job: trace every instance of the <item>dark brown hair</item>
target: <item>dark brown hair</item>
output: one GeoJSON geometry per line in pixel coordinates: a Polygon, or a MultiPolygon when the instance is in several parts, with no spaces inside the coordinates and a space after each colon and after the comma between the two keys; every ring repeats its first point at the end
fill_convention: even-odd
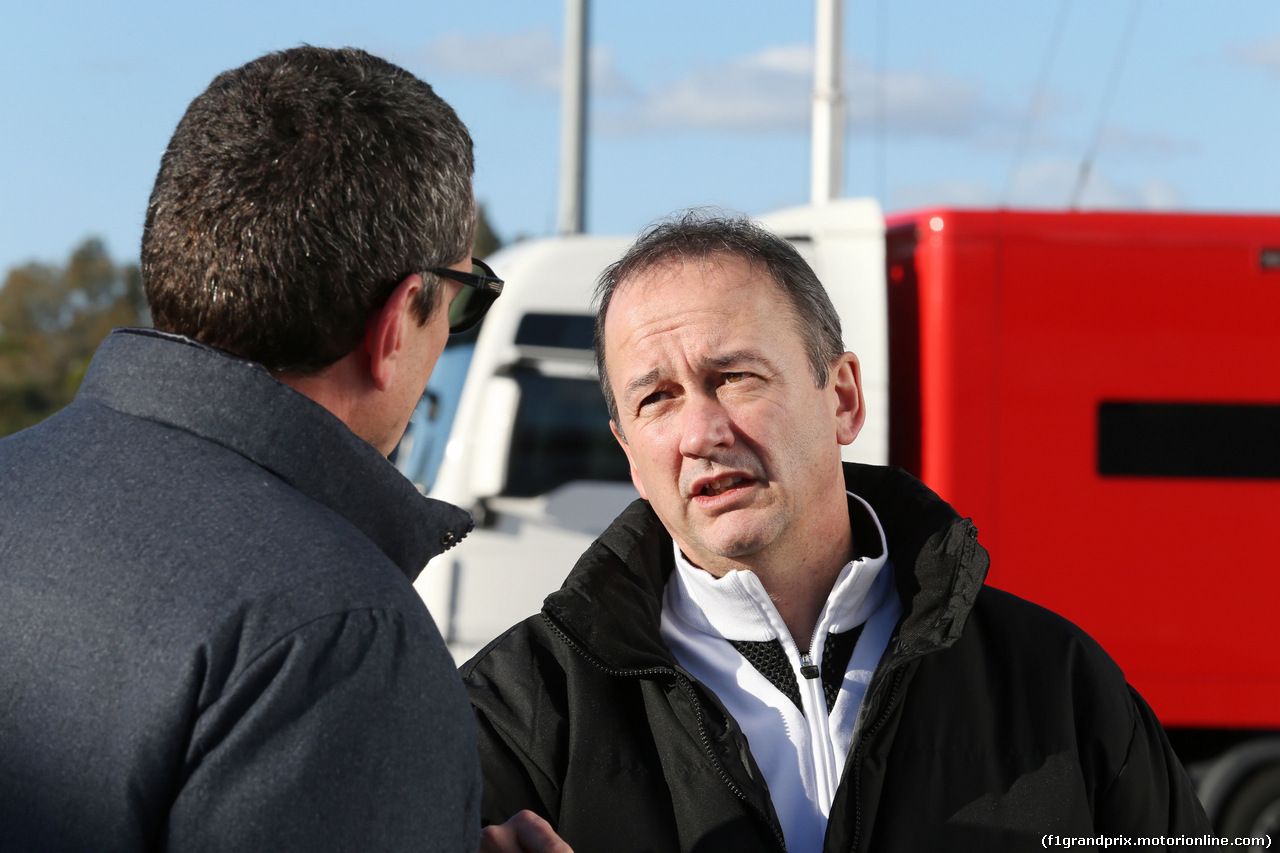
{"type": "MultiPolygon", "coordinates": [[[[142,246],[142,278],[156,328],[192,337],[277,370],[309,372],[323,368],[352,351],[363,336],[368,316],[408,274],[455,263],[470,251],[475,219],[471,185],[473,162],[471,137],[452,109],[426,83],[393,64],[358,49],[323,49],[308,46],[270,54],[218,76],[190,105],[165,151],[147,210],[142,246]]],[[[428,275],[414,311],[423,322],[435,307],[440,289],[438,277],[428,275]]]]}

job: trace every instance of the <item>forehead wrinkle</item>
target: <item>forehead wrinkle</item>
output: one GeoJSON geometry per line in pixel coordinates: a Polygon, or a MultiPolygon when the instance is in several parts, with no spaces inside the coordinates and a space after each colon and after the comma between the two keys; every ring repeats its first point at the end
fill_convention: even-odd
{"type": "Polygon", "coordinates": [[[763,355],[753,350],[738,350],[721,354],[709,354],[699,359],[699,363],[704,369],[725,370],[731,367],[759,365],[773,371],[774,367],[771,361],[763,355]]]}

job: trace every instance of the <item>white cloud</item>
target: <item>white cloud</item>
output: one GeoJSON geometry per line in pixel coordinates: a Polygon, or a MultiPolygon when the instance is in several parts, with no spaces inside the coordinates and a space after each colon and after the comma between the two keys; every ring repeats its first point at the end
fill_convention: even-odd
{"type": "MultiPolygon", "coordinates": [[[[940,206],[989,208],[1004,204],[1015,208],[1063,210],[1067,208],[1079,178],[1079,163],[1062,160],[1046,160],[1026,165],[1018,170],[1007,198],[1002,198],[1003,187],[997,188],[979,181],[948,180],[933,184],[897,187],[892,192],[892,207],[900,209],[940,206]]],[[[1078,208],[1084,210],[1113,209],[1162,211],[1176,209],[1181,205],[1181,196],[1172,185],[1155,178],[1133,185],[1118,183],[1094,169],[1079,200],[1078,208]]]]}
{"type": "MultiPolygon", "coordinates": [[[[430,67],[454,73],[508,81],[522,88],[556,93],[560,91],[563,67],[560,42],[549,30],[540,29],[514,34],[488,34],[475,36],[453,33],[439,37],[419,51],[418,57],[430,67]]],[[[607,96],[624,96],[632,93],[632,88],[616,69],[611,51],[600,46],[589,49],[591,94],[607,96]]]]}
{"type": "Polygon", "coordinates": [[[846,70],[847,112],[851,131],[873,131],[879,126],[882,109],[886,131],[893,135],[969,135],[983,122],[992,118],[992,111],[983,105],[975,87],[961,80],[911,71],[891,71],[881,75],[871,68],[855,62],[846,70]]]}
{"type": "MultiPolygon", "coordinates": [[[[698,67],[679,81],[646,94],[638,103],[625,105],[601,118],[600,129],[617,133],[692,129],[746,132],[807,132],[810,123],[813,64],[812,48],[807,45],[776,46],[722,65],[698,67]]],[[[882,109],[887,132],[893,135],[961,135],[970,132],[986,113],[974,88],[964,82],[918,72],[890,72],[882,78],[866,66],[854,60],[846,63],[844,90],[848,132],[857,134],[878,128],[882,109]]]]}
{"type": "Polygon", "coordinates": [[[1143,157],[1162,156],[1191,155],[1198,154],[1201,150],[1199,144],[1192,140],[1179,138],[1160,133],[1137,131],[1118,126],[1109,126],[1104,129],[1099,144],[1099,151],[1108,156],[1113,154],[1134,155],[1143,157]]]}
{"type": "Polygon", "coordinates": [[[594,47],[589,49],[589,83],[592,93],[607,97],[622,97],[634,95],[635,89],[627,79],[616,68],[613,52],[606,47],[594,47]]]}
{"type": "Polygon", "coordinates": [[[998,193],[992,187],[976,181],[949,180],[929,185],[894,187],[892,191],[891,206],[895,209],[906,209],[935,206],[962,207],[993,207],[999,202],[998,193]]]}
{"type": "MultiPolygon", "coordinates": [[[[1136,185],[1128,185],[1115,182],[1103,172],[1095,168],[1090,171],[1078,203],[1080,209],[1109,209],[1168,210],[1178,207],[1181,201],[1180,195],[1172,185],[1157,179],[1150,179],[1136,185]]],[[[1071,201],[1080,178],[1080,164],[1074,161],[1056,160],[1045,160],[1022,167],[1014,177],[1009,198],[1010,206],[1033,207],[1066,208],[1071,201]]]]}
{"type": "MultiPolygon", "coordinates": [[[[618,73],[611,53],[604,47],[591,49],[591,129],[617,135],[695,131],[808,134],[811,120],[814,52],[808,43],[770,47],[724,63],[699,65],[675,81],[646,92],[639,91],[618,73]]],[[[966,140],[978,146],[1005,148],[1011,146],[1020,117],[985,103],[977,86],[963,79],[910,70],[881,73],[856,58],[847,58],[844,75],[846,127],[850,137],[883,131],[891,138],[941,137],[966,140]]],[[[444,35],[425,47],[419,57],[430,66],[456,73],[507,81],[522,89],[558,93],[561,80],[560,41],[547,29],[512,34],[444,35]]],[[[1158,134],[1138,132],[1110,127],[1102,142],[1104,151],[1152,156],[1195,153],[1195,144],[1158,134]]],[[[1062,140],[1049,128],[1064,106],[1049,95],[1039,102],[1029,147],[1042,150],[1059,146],[1062,140]]]]}
{"type": "Polygon", "coordinates": [[[811,47],[806,45],[769,46],[756,54],[741,60],[736,60],[733,64],[740,63],[781,74],[792,75],[798,74],[810,79],[813,72],[813,53],[811,47]]]}
{"type": "Polygon", "coordinates": [[[676,130],[768,131],[804,129],[810,110],[811,54],[807,47],[769,49],[724,65],[699,67],[678,81],[646,94],[636,103],[622,105],[622,110],[607,113],[600,118],[600,129],[620,133],[676,130]]]}
{"type": "Polygon", "coordinates": [[[1268,71],[1274,75],[1280,75],[1280,38],[1273,38],[1248,44],[1236,45],[1228,48],[1227,52],[1230,59],[1247,67],[1258,68],[1268,71]]]}
{"type": "Polygon", "coordinates": [[[1181,194],[1172,184],[1158,179],[1151,179],[1144,182],[1137,187],[1142,209],[1150,210],[1167,211],[1175,210],[1183,207],[1183,199],[1181,194]]]}

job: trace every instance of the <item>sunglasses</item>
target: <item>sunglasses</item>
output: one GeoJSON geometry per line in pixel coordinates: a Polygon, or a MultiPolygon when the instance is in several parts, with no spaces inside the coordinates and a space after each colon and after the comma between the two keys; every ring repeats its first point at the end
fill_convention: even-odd
{"type": "Polygon", "coordinates": [[[468,273],[445,267],[430,268],[429,272],[467,285],[453,298],[448,307],[449,330],[451,334],[463,332],[475,326],[502,292],[504,283],[486,263],[472,257],[472,271],[468,273]]]}

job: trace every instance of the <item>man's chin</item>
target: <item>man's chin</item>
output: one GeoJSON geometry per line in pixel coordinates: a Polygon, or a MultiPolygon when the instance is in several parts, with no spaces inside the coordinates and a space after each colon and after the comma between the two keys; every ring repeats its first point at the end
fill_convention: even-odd
{"type": "Polygon", "coordinates": [[[711,562],[748,562],[771,544],[776,537],[774,526],[762,520],[726,517],[717,519],[717,523],[702,532],[697,544],[703,558],[711,562]]]}

